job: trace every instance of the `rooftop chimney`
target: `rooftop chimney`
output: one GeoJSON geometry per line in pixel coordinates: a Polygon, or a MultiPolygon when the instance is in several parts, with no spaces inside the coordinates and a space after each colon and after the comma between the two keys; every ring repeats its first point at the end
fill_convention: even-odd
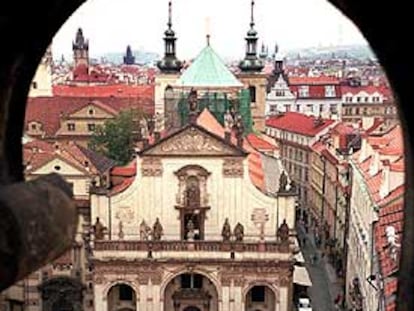
{"type": "Polygon", "coordinates": [[[373,147],[374,150],[373,157],[369,170],[370,175],[373,176],[377,174],[379,170],[380,160],[379,148],[375,147],[373,147]]]}
{"type": "Polygon", "coordinates": [[[368,146],[367,145],[367,139],[365,135],[364,135],[362,136],[361,137],[361,147],[358,162],[359,160],[359,163],[363,162],[367,157],[367,150],[368,146]]]}

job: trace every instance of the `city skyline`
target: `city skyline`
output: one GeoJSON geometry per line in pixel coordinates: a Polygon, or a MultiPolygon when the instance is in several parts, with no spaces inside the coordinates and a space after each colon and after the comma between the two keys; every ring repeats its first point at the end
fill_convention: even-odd
{"type": "MultiPolygon", "coordinates": [[[[95,57],[110,52],[124,52],[128,44],[134,49],[155,52],[162,55],[164,50],[162,37],[167,25],[168,12],[167,8],[168,0],[157,0],[145,4],[145,8],[140,9],[140,3],[135,0],[121,0],[115,4],[109,0],[88,0],[71,16],[58,32],[53,40],[52,49],[55,59],[62,55],[72,58],[72,42],[79,27],[83,29],[85,37],[90,41],[90,56],[95,57]]],[[[273,53],[276,42],[282,54],[292,49],[316,46],[327,46],[351,44],[368,44],[357,28],[340,12],[325,0],[260,0],[255,2],[255,28],[258,32],[259,48],[263,42],[269,49],[269,53],[273,53]]],[[[208,31],[211,36],[211,44],[223,58],[242,58],[245,51],[245,37],[250,21],[250,1],[230,0],[223,2],[212,0],[208,2],[197,0],[174,0],[173,5],[173,28],[177,35],[177,56],[182,59],[194,58],[206,44],[205,37],[208,31]]]]}

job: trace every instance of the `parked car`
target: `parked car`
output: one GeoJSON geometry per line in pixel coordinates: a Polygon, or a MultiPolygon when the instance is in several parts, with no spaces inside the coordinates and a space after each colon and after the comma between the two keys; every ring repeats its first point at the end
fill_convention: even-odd
{"type": "Polygon", "coordinates": [[[312,311],[311,303],[309,298],[299,298],[298,304],[297,309],[298,307],[298,311],[312,311]]]}

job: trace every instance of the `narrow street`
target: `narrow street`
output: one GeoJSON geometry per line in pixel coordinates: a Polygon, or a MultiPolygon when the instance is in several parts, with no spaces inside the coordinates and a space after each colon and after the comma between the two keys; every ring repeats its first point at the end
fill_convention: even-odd
{"type": "MultiPolygon", "coordinates": [[[[341,291],[340,286],[331,280],[334,278],[333,274],[329,278],[329,273],[325,261],[321,258],[319,249],[317,250],[313,239],[308,233],[306,236],[306,243],[300,247],[305,260],[305,264],[307,268],[313,285],[309,288],[308,292],[311,300],[313,311],[336,311],[334,304],[334,299],[341,291]],[[317,253],[318,260],[314,263],[312,258],[317,253]]],[[[301,239],[305,236],[305,231],[298,227],[298,238],[301,239]]]]}

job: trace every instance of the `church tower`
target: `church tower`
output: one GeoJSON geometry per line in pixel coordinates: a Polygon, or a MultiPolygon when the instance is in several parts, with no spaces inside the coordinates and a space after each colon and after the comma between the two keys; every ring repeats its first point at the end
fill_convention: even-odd
{"type": "Polygon", "coordinates": [[[82,28],[79,28],[76,34],[75,42],[74,40],[72,46],[74,61],[74,68],[78,67],[80,65],[86,65],[86,67],[89,67],[89,47],[88,40],[85,40],[83,33],[82,28]]]}
{"type": "Polygon", "coordinates": [[[255,26],[254,15],[254,9],[255,1],[251,0],[251,17],[250,28],[247,33],[246,39],[246,50],[245,57],[239,64],[240,72],[237,77],[244,84],[245,88],[249,88],[253,123],[253,127],[259,131],[264,131],[265,125],[265,114],[266,92],[267,81],[266,76],[262,71],[264,64],[263,60],[258,57],[258,52],[257,43],[258,39],[257,32],[254,27],[255,26]]]}
{"type": "Polygon", "coordinates": [[[135,64],[135,57],[134,57],[132,52],[131,47],[132,46],[128,45],[126,50],[126,54],[123,59],[124,64],[127,65],[131,65],[135,64]]]}
{"type": "MultiPolygon", "coordinates": [[[[164,33],[164,38],[165,46],[164,57],[156,64],[160,71],[160,72],[155,79],[155,113],[164,116],[166,106],[177,105],[172,87],[180,75],[181,70],[183,66],[182,62],[176,57],[176,38],[174,30],[172,28],[172,1],[169,1],[168,6],[168,16],[167,29],[164,33]]],[[[170,107],[171,109],[175,109],[177,107],[170,107]]]]}

